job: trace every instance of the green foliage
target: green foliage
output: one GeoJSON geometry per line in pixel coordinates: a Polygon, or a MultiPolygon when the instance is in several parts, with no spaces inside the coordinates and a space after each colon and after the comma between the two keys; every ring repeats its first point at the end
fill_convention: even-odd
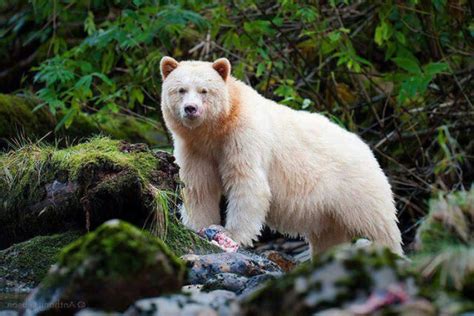
{"type": "MultiPolygon", "coordinates": [[[[159,1],[135,1],[131,3],[118,3],[117,14],[113,19],[107,19],[102,23],[96,24],[94,12],[88,11],[83,23],[85,35],[80,44],[68,48],[41,63],[35,70],[34,81],[45,86],[36,93],[45,102],[41,106],[48,105],[52,113],[60,110],[66,113],[58,123],[57,129],[64,127],[68,128],[81,111],[95,110],[104,115],[120,111],[121,107],[133,109],[144,104],[146,93],[154,99],[158,98],[159,86],[157,82],[158,63],[162,55],[154,48],[158,45],[164,49],[172,47],[172,38],[182,37],[188,25],[192,24],[199,30],[204,30],[208,22],[199,14],[176,5],[160,5],[159,1]]],[[[36,9],[47,13],[50,8],[44,5],[45,0],[37,0],[34,4],[36,9]]],[[[81,6],[81,1],[72,1],[69,6],[81,6]]]]}

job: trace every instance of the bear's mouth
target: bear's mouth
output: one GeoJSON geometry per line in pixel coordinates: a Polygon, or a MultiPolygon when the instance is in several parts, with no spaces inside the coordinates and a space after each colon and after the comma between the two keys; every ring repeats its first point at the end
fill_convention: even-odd
{"type": "Polygon", "coordinates": [[[199,114],[184,114],[184,117],[185,119],[193,121],[197,119],[202,115],[199,114]]]}

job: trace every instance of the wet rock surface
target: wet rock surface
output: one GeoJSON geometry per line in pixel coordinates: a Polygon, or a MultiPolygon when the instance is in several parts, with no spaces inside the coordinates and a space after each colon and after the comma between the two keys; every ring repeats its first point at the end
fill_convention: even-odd
{"type": "Polygon", "coordinates": [[[176,257],[161,240],[124,222],[113,220],[102,225],[95,231],[82,237],[64,249],[60,256],[57,264],[25,302],[23,313],[27,315],[42,313],[49,313],[72,314],[85,307],[102,309],[108,311],[122,311],[135,301],[143,297],[149,297],[180,291],[185,275],[185,265],[176,257]]]}

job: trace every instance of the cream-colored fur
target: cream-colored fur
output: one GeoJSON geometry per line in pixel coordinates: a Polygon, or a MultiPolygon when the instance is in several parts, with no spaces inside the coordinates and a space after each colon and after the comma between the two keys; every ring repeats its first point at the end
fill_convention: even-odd
{"type": "Polygon", "coordinates": [[[355,237],[364,237],[389,247],[398,254],[402,254],[400,231],[397,226],[396,211],[390,186],[387,179],[368,146],[356,135],[347,131],[318,114],[294,110],[276,103],[263,97],[250,87],[230,76],[230,63],[225,59],[220,59],[213,63],[194,61],[184,61],[179,63],[170,57],[164,57],[161,64],[163,78],[162,97],[162,109],[165,121],[173,136],[176,160],[180,167],[180,175],[185,185],[184,193],[185,205],[182,214],[184,223],[194,230],[220,223],[219,204],[222,195],[226,195],[228,202],[226,228],[235,240],[244,245],[249,245],[259,234],[263,224],[282,233],[305,236],[309,242],[313,253],[322,251],[336,244],[348,241],[355,237]],[[192,104],[199,108],[199,117],[187,118],[184,107],[188,104],[192,104]]]}

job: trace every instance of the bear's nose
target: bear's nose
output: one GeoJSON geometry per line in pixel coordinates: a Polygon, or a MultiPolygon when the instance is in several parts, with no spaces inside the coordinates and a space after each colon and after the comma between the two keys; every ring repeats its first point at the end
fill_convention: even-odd
{"type": "Polygon", "coordinates": [[[194,104],[189,104],[185,105],[184,109],[185,113],[189,115],[193,115],[196,114],[197,110],[197,106],[194,104]]]}

